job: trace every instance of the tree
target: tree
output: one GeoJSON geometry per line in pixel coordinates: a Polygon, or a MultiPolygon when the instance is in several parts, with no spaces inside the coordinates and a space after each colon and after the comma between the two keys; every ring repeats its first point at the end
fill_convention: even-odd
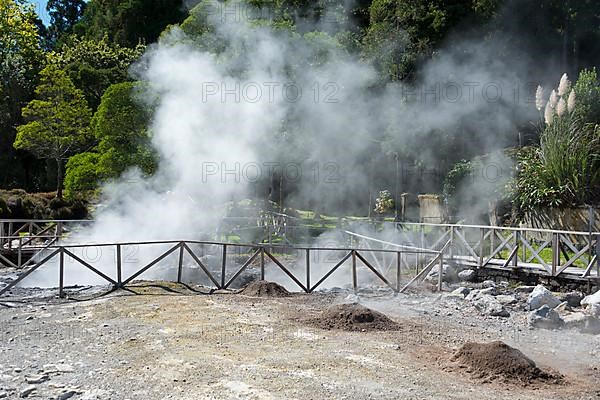
{"type": "Polygon", "coordinates": [[[156,168],[156,155],[151,146],[148,127],[152,110],[152,106],[141,104],[138,98],[139,92],[146,89],[143,84],[136,82],[125,82],[110,86],[104,94],[100,105],[92,120],[92,129],[98,144],[94,151],[78,154],[69,159],[65,181],[65,187],[69,195],[77,191],[96,189],[98,184],[109,179],[117,178],[132,167],[137,167],[145,174],[153,174],[156,168]]]}
{"type": "Polygon", "coordinates": [[[152,43],[156,41],[161,33],[168,25],[179,23],[188,15],[182,0],[90,0],[87,7],[82,20],[75,28],[76,34],[99,40],[107,34],[110,40],[122,46],[134,47],[140,43],[152,43]]]}
{"type": "Polygon", "coordinates": [[[84,0],[48,0],[46,8],[50,15],[50,21],[49,34],[53,43],[57,43],[63,35],[71,32],[73,27],[82,17],[85,9],[86,3],[84,0]]]}
{"type": "Polygon", "coordinates": [[[37,17],[32,6],[21,0],[0,0],[0,186],[7,187],[21,186],[32,187],[31,178],[32,160],[16,151],[12,146],[15,136],[15,129],[21,119],[20,109],[32,98],[37,79],[36,76],[44,60],[36,23],[37,17]]]}
{"type": "Polygon", "coordinates": [[[39,158],[55,160],[57,167],[57,197],[62,199],[63,171],[63,161],[90,141],[89,128],[91,112],[81,91],[76,88],[65,72],[52,66],[48,66],[40,72],[40,83],[35,90],[35,98],[22,111],[23,117],[27,123],[18,127],[16,139],[14,143],[14,148],[30,151],[39,158]]]}
{"type": "Polygon", "coordinates": [[[109,41],[106,36],[99,40],[91,39],[72,38],[70,41],[48,55],[48,62],[65,71],[76,86],[82,90],[88,103],[93,111],[97,108],[106,89],[112,84],[131,80],[128,73],[130,66],[139,59],[145,50],[145,46],[139,45],[134,48],[123,47],[109,41]]]}

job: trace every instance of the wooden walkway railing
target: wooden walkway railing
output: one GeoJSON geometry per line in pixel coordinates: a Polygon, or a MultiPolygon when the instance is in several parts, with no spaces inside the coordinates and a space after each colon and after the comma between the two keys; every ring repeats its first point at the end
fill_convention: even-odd
{"type": "Polygon", "coordinates": [[[214,289],[228,289],[252,263],[258,264],[261,279],[264,279],[267,266],[280,270],[291,279],[300,290],[309,293],[319,288],[350,259],[351,276],[349,280],[354,290],[359,288],[358,269],[365,271],[395,291],[402,291],[402,281],[403,273],[409,275],[411,271],[406,258],[421,256],[438,260],[439,252],[428,250],[397,249],[393,250],[376,250],[365,248],[309,247],[275,246],[185,240],[187,241],[159,241],[101,244],[53,245],[46,249],[41,259],[0,290],[1,297],[40,268],[53,262],[58,266],[58,286],[59,296],[63,297],[65,288],[65,265],[67,259],[71,259],[115,288],[121,288],[139,278],[146,272],[158,266],[174,265],[162,262],[173,253],[177,255],[177,276],[175,281],[181,283],[183,279],[184,259],[186,255],[191,258],[197,267],[201,269],[214,289]],[[142,265],[136,265],[135,271],[125,271],[123,264],[125,260],[123,249],[127,247],[136,246],[142,254],[145,247],[160,245],[167,248],[151,261],[142,265]],[[105,265],[101,266],[76,254],[79,249],[86,249],[110,248],[115,253],[114,264],[108,272],[105,265]],[[193,249],[198,246],[210,246],[219,248],[221,255],[221,271],[215,271],[203,262],[193,249]],[[377,268],[372,261],[378,257],[393,258],[395,262],[395,270],[377,268]],[[327,252],[327,267],[323,268],[324,261],[318,261],[320,271],[314,284],[315,273],[312,269],[314,262],[314,253],[327,252]],[[242,263],[227,257],[232,248],[245,249],[244,252],[235,252],[236,255],[245,254],[248,258],[242,263]],[[291,253],[296,257],[284,257],[291,253]],[[298,265],[299,260],[303,261],[303,266],[298,265]],[[129,273],[128,277],[123,276],[125,272],[129,273]],[[236,269],[231,273],[232,268],[236,269]]]}
{"type": "Polygon", "coordinates": [[[393,231],[393,239],[384,242],[376,238],[376,232],[363,235],[348,231],[345,232],[362,244],[369,243],[383,249],[389,248],[393,245],[401,245],[405,248],[424,248],[443,251],[447,260],[477,268],[520,269],[547,276],[579,279],[598,280],[600,276],[600,233],[539,229],[469,225],[414,223],[390,223],[387,232],[393,231]]]}

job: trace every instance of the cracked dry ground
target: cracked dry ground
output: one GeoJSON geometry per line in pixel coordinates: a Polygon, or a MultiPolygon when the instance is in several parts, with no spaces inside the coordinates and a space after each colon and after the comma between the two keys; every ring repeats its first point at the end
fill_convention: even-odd
{"type": "Polygon", "coordinates": [[[307,324],[307,318],[315,317],[329,305],[342,301],[344,296],[329,294],[296,295],[284,298],[251,298],[233,294],[193,295],[152,288],[142,295],[120,294],[84,301],[47,304],[22,303],[15,307],[0,307],[2,342],[0,353],[0,384],[10,398],[17,397],[27,385],[24,377],[45,374],[49,364],[65,364],[73,367],[62,372],[47,373],[49,379],[37,385],[27,398],[56,398],[70,389],[68,398],[79,399],[458,399],[600,399],[596,359],[588,349],[599,345],[596,336],[576,336],[577,352],[570,352],[570,345],[552,332],[528,332],[520,320],[482,319],[452,305],[434,301],[431,295],[386,296],[364,299],[368,306],[382,311],[402,325],[401,331],[377,332],[352,332],[318,329],[307,324]],[[513,343],[542,366],[551,366],[567,376],[565,385],[522,387],[496,383],[481,383],[465,374],[445,368],[452,351],[466,341],[511,340],[512,332],[520,331],[523,338],[536,338],[513,343]]]}

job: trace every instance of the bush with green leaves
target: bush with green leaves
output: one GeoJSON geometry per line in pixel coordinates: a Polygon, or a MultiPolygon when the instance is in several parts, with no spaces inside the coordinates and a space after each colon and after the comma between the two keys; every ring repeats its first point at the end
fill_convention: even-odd
{"type": "Polygon", "coordinates": [[[548,101],[545,101],[542,87],[538,88],[536,106],[543,115],[544,120],[540,128],[540,147],[526,148],[519,152],[518,157],[519,164],[518,173],[513,189],[514,202],[520,212],[524,212],[540,207],[569,207],[587,204],[597,204],[600,197],[600,115],[600,84],[595,70],[583,70],[572,89],[566,73],[562,77],[558,88],[551,91],[548,101]]]}

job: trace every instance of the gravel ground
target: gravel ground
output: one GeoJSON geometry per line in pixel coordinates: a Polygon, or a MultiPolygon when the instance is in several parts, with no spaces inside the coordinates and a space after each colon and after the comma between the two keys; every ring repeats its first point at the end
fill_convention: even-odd
{"type": "Polygon", "coordinates": [[[600,335],[589,335],[567,331],[532,330],[528,328],[522,302],[512,306],[510,318],[483,316],[471,305],[461,300],[428,293],[416,293],[396,296],[386,291],[359,292],[358,300],[363,304],[384,313],[403,327],[397,331],[375,332],[352,332],[320,329],[306,323],[330,305],[357,298],[342,290],[280,298],[254,298],[232,293],[209,294],[172,284],[160,283],[141,283],[129,290],[100,296],[101,288],[79,290],[67,300],[58,300],[48,291],[16,290],[16,300],[0,300],[0,398],[121,399],[467,399],[600,399],[600,335]],[[566,384],[523,387],[481,382],[447,366],[455,348],[468,341],[485,342],[498,339],[518,348],[544,368],[553,368],[566,376],[566,384]]]}

